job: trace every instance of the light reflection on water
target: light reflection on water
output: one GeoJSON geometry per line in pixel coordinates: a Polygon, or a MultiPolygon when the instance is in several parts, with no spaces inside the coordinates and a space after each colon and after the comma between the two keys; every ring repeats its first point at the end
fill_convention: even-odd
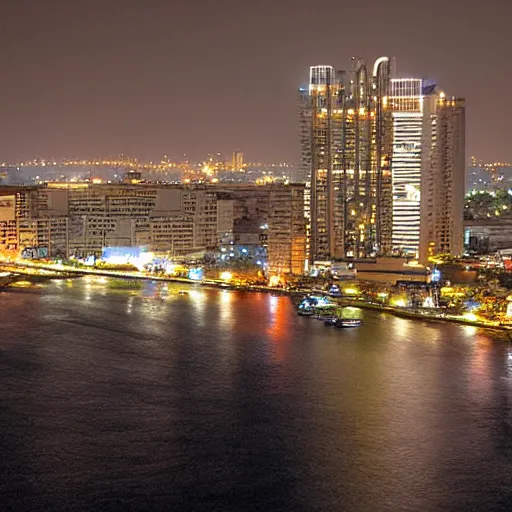
{"type": "Polygon", "coordinates": [[[201,290],[188,290],[188,296],[193,309],[193,319],[192,321],[201,327],[205,327],[205,317],[206,299],[205,292],[201,290]]]}
{"type": "Polygon", "coordinates": [[[463,332],[467,335],[468,338],[471,338],[477,334],[478,330],[478,328],[474,326],[463,325],[462,328],[463,332]]]}
{"type": "Polygon", "coordinates": [[[511,380],[512,378],[512,348],[510,348],[508,352],[508,355],[506,365],[508,372],[508,376],[511,380]]]}
{"type": "Polygon", "coordinates": [[[129,295],[126,302],[126,312],[131,315],[133,308],[134,299],[133,295],[129,295]]]}
{"type": "Polygon", "coordinates": [[[235,299],[235,295],[232,291],[226,290],[220,292],[219,316],[220,321],[223,328],[227,333],[231,330],[234,324],[234,316],[232,311],[233,305],[233,301],[237,299],[235,299]]]}
{"type": "Polygon", "coordinates": [[[355,329],[332,329],[313,319],[298,317],[289,297],[190,287],[187,295],[179,295],[180,285],[148,286],[140,290],[112,290],[107,283],[76,280],[71,288],[59,284],[1,294],[0,397],[2,492],[3,505],[13,510],[112,509],[179,510],[351,510],[364,511],[431,510],[503,510],[512,492],[509,476],[512,472],[512,347],[473,327],[412,321],[365,310],[363,327],[355,329]]]}
{"type": "Polygon", "coordinates": [[[393,335],[397,337],[398,339],[402,339],[406,341],[411,339],[411,334],[413,327],[410,320],[398,317],[392,317],[392,325],[393,335]]]}

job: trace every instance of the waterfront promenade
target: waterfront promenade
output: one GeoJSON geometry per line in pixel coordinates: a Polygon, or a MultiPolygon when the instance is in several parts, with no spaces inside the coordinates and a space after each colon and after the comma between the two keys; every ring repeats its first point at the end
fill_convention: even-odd
{"type": "MultiPolygon", "coordinates": [[[[243,291],[264,292],[277,294],[302,295],[305,293],[267,286],[253,286],[235,285],[225,281],[212,279],[200,281],[176,276],[160,276],[138,271],[120,271],[68,266],[61,264],[25,262],[14,262],[0,261],[0,268],[40,270],[48,280],[48,272],[54,272],[56,277],[63,274],[76,277],[88,275],[124,279],[145,280],[181,283],[185,285],[199,285],[220,288],[235,289],[243,291]]],[[[479,319],[470,319],[461,315],[448,314],[443,311],[425,308],[414,309],[373,303],[365,300],[342,297],[333,299],[337,304],[381,311],[405,318],[423,321],[436,322],[448,322],[512,333],[512,324],[506,325],[496,322],[479,319]]]]}
{"type": "Polygon", "coordinates": [[[61,274],[65,274],[71,276],[78,276],[92,275],[100,277],[106,277],[123,279],[144,280],[181,283],[185,285],[200,285],[221,288],[226,288],[250,291],[268,292],[275,293],[291,293],[281,288],[265,286],[246,285],[235,285],[220,279],[196,280],[183,277],[165,275],[165,276],[156,275],[145,272],[135,271],[121,271],[82,267],[78,268],[77,267],[60,264],[46,263],[0,261],[0,268],[22,273],[28,269],[34,270],[38,270],[45,273],[52,272],[57,276],[61,274]]]}

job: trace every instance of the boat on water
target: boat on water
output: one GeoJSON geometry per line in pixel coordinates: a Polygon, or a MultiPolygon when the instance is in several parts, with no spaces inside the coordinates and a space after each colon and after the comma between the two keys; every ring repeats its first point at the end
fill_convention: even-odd
{"type": "Polygon", "coordinates": [[[298,315],[303,316],[313,316],[315,313],[314,307],[307,305],[300,304],[297,311],[298,315]]]}
{"type": "Polygon", "coordinates": [[[333,305],[323,296],[308,296],[301,301],[297,309],[297,313],[302,316],[311,316],[320,315],[324,312],[328,310],[332,309],[333,305]]]}
{"type": "Polygon", "coordinates": [[[360,319],[337,319],[335,327],[342,328],[347,328],[358,327],[362,325],[362,320],[360,319]]]}
{"type": "Polygon", "coordinates": [[[338,309],[334,315],[324,320],[325,326],[330,326],[340,328],[347,328],[358,327],[362,325],[361,312],[358,308],[348,307],[343,307],[338,309]]]}
{"type": "Polygon", "coordinates": [[[342,297],[342,294],[340,289],[338,285],[333,284],[329,289],[329,296],[331,297],[338,298],[342,297]]]}

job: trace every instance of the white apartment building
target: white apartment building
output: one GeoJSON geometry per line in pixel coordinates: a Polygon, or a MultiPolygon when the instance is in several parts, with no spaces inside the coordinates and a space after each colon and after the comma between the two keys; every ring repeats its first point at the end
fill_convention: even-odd
{"type": "Polygon", "coordinates": [[[393,120],[392,186],[393,190],[393,249],[417,257],[420,249],[421,226],[421,186],[422,176],[429,172],[432,141],[432,98],[423,96],[423,80],[415,78],[391,79],[390,100],[393,120]]]}

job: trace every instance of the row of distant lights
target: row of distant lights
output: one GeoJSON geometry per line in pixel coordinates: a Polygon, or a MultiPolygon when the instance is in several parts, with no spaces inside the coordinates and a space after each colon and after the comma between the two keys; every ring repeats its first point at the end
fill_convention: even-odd
{"type": "MultiPolygon", "coordinates": [[[[174,168],[186,166],[188,164],[166,161],[162,161],[159,163],[155,163],[151,161],[148,163],[141,163],[137,160],[95,160],[91,161],[87,160],[58,161],[47,161],[43,160],[39,161],[35,160],[33,161],[27,161],[16,164],[16,167],[37,166],[43,167],[50,166],[102,166],[116,166],[133,167],[149,169],[174,168]]],[[[246,163],[243,167],[269,167],[274,168],[278,167],[283,168],[287,168],[292,165],[288,163],[271,164],[255,163],[246,163]]],[[[0,164],[5,167],[9,165],[8,163],[4,162],[0,164]]]]}
{"type": "MultiPolygon", "coordinates": [[[[493,197],[497,196],[495,191],[474,190],[473,190],[471,191],[467,194],[471,196],[480,195],[490,195],[493,197]]],[[[508,189],[507,193],[512,196],[512,189],[508,189]]]]}
{"type": "Polygon", "coordinates": [[[471,156],[471,161],[473,166],[481,166],[485,168],[504,167],[512,167],[512,163],[504,162],[485,163],[478,161],[477,157],[471,156]]]}

